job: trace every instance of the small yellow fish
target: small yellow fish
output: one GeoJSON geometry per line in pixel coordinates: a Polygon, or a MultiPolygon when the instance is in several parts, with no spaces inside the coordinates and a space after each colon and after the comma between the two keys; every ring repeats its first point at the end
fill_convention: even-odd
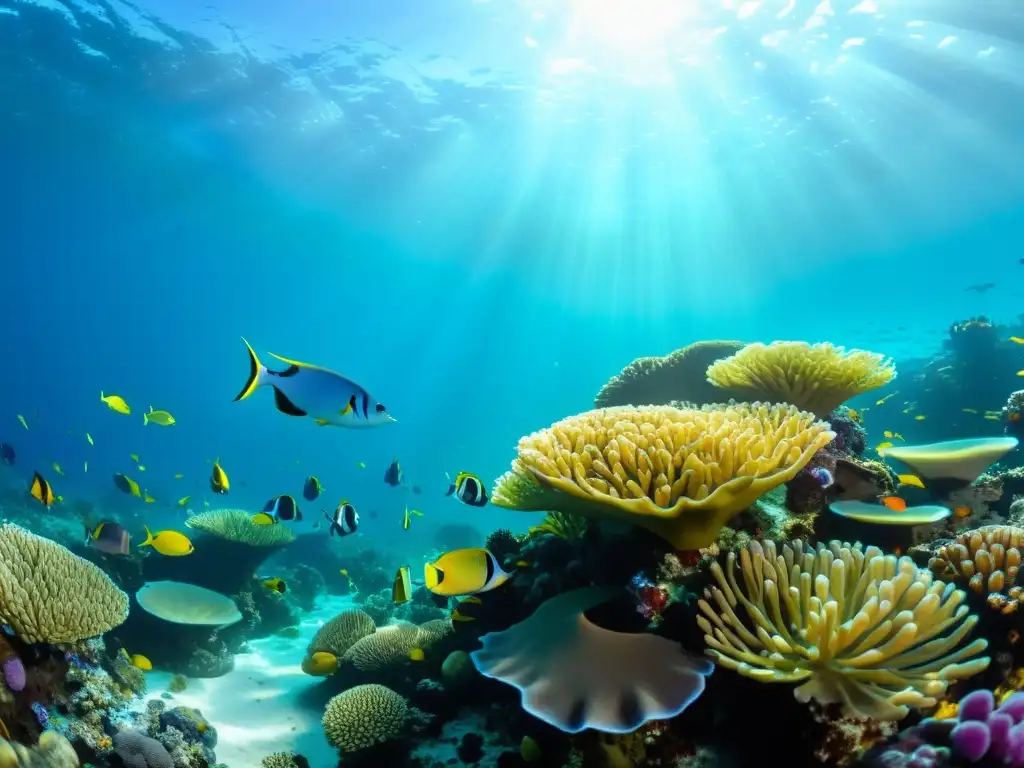
{"type": "Polygon", "coordinates": [[[129,660],[134,667],[144,671],[150,671],[154,668],[151,662],[146,656],[139,654],[129,655],[129,660]]]}
{"type": "Polygon", "coordinates": [[[139,464],[137,468],[138,468],[139,471],[146,471],[146,467],[143,465],[139,464]]]}
{"type": "Polygon", "coordinates": [[[176,424],[176,420],[168,411],[162,410],[155,410],[150,404],[149,412],[144,413],[144,425],[148,425],[151,422],[161,426],[172,426],[176,424]]]}
{"type": "Polygon", "coordinates": [[[886,449],[893,447],[894,443],[887,441],[883,441],[876,446],[875,449],[876,452],[880,452],[886,449]]]}
{"type": "Polygon", "coordinates": [[[882,405],[889,399],[899,393],[895,392],[887,395],[881,398],[876,401],[876,406],[882,405]]]}
{"type": "Polygon", "coordinates": [[[86,438],[88,442],[90,445],[94,445],[94,441],[90,434],[86,432],[86,438]]]}
{"type": "Polygon", "coordinates": [[[156,499],[147,493],[149,492],[147,490],[144,494],[144,502],[148,504],[155,503],[156,499]]]}
{"type": "Polygon", "coordinates": [[[184,534],[173,530],[160,530],[155,535],[145,526],[146,540],[138,546],[143,547],[150,546],[158,553],[165,556],[183,556],[191,554],[194,550],[192,543],[184,534]]]}
{"type": "Polygon", "coordinates": [[[848,407],[848,413],[851,419],[856,423],[860,423],[862,420],[861,414],[856,410],[848,407]]]}
{"type": "Polygon", "coordinates": [[[17,418],[22,425],[27,431],[29,428],[28,424],[24,416],[18,413],[17,418]]]}
{"type": "Polygon", "coordinates": [[[985,414],[984,419],[988,420],[997,421],[1001,421],[1001,416],[993,414],[985,414]]]}
{"type": "Polygon", "coordinates": [[[131,415],[131,409],[123,398],[117,395],[105,395],[102,390],[100,400],[105,403],[109,409],[123,415],[131,415]]]}
{"type": "Polygon", "coordinates": [[[918,476],[911,474],[898,474],[898,480],[901,485],[908,485],[923,489],[925,486],[922,480],[918,476]]]}
{"type": "Polygon", "coordinates": [[[964,413],[972,414],[976,414],[979,412],[975,409],[971,408],[963,408],[960,410],[964,413]]]}
{"type": "Polygon", "coordinates": [[[1015,336],[1011,336],[1010,341],[1015,343],[1018,344],[1024,344],[1024,338],[1019,337],[1015,336]]]}
{"type": "Polygon", "coordinates": [[[140,459],[138,454],[134,453],[130,453],[130,458],[137,463],[138,463],[140,459]]]}
{"type": "Polygon", "coordinates": [[[183,507],[187,506],[188,502],[189,501],[191,497],[190,496],[186,496],[178,500],[177,504],[182,507],[183,507]]]}
{"type": "Polygon", "coordinates": [[[1018,371],[1016,375],[1020,377],[1024,377],[1024,370],[1020,370],[1022,371],[1018,371]]]}
{"type": "Polygon", "coordinates": [[[272,525],[278,522],[274,517],[264,512],[260,512],[251,517],[251,522],[255,525],[272,525]]]}
{"type": "Polygon", "coordinates": [[[425,659],[425,655],[424,651],[420,648],[413,648],[410,652],[409,656],[412,661],[422,661],[425,659]]]}
{"type": "Polygon", "coordinates": [[[918,414],[913,418],[917,421],[923,421],[927,418],[926,417],[925,415],[918,414]]]}
{"type": "Polygon", "coordinates": [[[271,591],[277,592],[282,594],[286,592],[287,588],[285,580],[278,577],[268,578],[261,581],[262,586],[271,591]]]}
{"type": "Polygon", "coordinates": [[[57,462],[53,462],[53,466],[52,464],[54,471],[59,475],[63,477],[64,473],[60,466],[57,462]]]}
{"type": "Polygon", "coordinates": [[[174,475],[174,479],[181,479],[184,477],[183,473],[177,473],[174,475]]]}

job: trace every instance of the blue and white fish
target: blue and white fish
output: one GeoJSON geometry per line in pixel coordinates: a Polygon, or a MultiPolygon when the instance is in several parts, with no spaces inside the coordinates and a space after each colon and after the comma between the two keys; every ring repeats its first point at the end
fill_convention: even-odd
{"type": "Polygon", "coordinates": [[[308,416],[322,426],[329,425],[354,428],[381,426],[395,421],[384,406],[359,385],[334,371],[270,354],[289,366],[283,371],[271,371],[261,364],[253,348],[243,337],[250,357],[250,373],[245,385],[234,400],[239,402],[250,396],[258,387],[266,385],[274,388],[275,406],[280,412],[294,416],[308,416]]]}
{"type": "Polygon", "coordinates": [[[338,504],[333,516],[329,515],[325,510],[322,515],[329,521],[330,534],[332,537],[336,535],[343,537],[356,532],[359,525],[359,516],[354,507],[345,500],[338,504]]]}

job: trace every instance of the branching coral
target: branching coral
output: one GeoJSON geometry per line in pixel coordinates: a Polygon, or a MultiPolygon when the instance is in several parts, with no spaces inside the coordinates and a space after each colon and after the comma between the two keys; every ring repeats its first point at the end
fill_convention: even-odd
{"type": "Polygon", "coordinates": [[[1004,614],[1009,614],[1017,611],[1024,596],[1024,588],[1015,584],[1021,563],[1024,540],[1024,529],[1008,526],[988,526],[960,534],[955,541],[938,549],[928,565],[938,578],[966,583],[971,590],[987,598],[988,605],[1004,614]]]}
{"type": "Polygon", "coordinates": [[[845,545],[835,541],[813,549],[796,540],[777,551],[774,541],[752,542],[739,552],[739,571],[744,579],[742,588],[736,580],[737,554],[730,551],[725,570],[717,562],[711,569],[718,586],[706,590],[698,620],[711,656],[721,665],[763,682],[803,683],[794,691],[798,700],[841,704],[847,715],[891,720],[902,719],[912,707],[933,707],[951,682],[983,671],[989,665],[988,657],[974,658],[988,646],[983,638],[956,649],[977,623],[977,616],[968,616],[964,592],[937,580],[906,557],[884,556],[878,548],[845,545]],[[735,611],[742,604],[746,622],[735,611]]]}
{"type": "Polygon", "coordinates": [[[823,417],[851,398],[885,385],[895,378],[896,370],[891,360],[882,355],[860,350],[847,351],[842,347],[826,343],[811,345],[804,342],[777,342],[768,345],[757,343],[748,345],[730,357],[712,364],[707,371],[708,381],[739,397],[789,403],[823,417]]]}
{"type": "Polygon", "coordinates": [[[37,536],[15,524],[5,524],[0,527],[0,621],[9,625],[23,641],[31,643],[70,644],[100,635],[118,626],[128,617],[129,599],[102,570],[53,541],[37,536]]]}
{"type": "Polygon", "coordinates": [[[673,401],[684,401],[700,405],[714,403],[722,399],[720,392],[706,380],[706,371],[711,364],[734,353],[744,346],[740,341],[703,341],[681,348],[664,357],[646,357],[635,360],[605,384],[595,398],[595,406],[599,408],[629,405],[666,405],[673,401]]]}
{"type": "Polygon", "coordinates": [[[559,512],[548,512],[541,524],[529,528],[528,535],[532,537],[547,534],[554,535],[564,539],[571,540],[582,538],[587,529],[587,521],[583,516],[559,512]]]}
{"type": "Polygon", "coordinates": [[[592,411],[560,421],[549,428],[522,438],[511,470],[497,481],[492,497],[494,505],[525,511],[554,511],[622,521],[647,528],[679,549],[695,549],[712,544],[724,523],[763,494],[789,480],[834,436],[826,424],[790,405],[775,406],[755,403],[687,410],[670,407],[611,408],[592,411]]]}
{"type": "Polygon", "coordinates": [[[322,720],[327,740],[342,752],[355,752],[390,740],[400,733],[406,721],[408,709],[405,699],[393,690],[379,684],[368,684],[353,687],[334,697],[328,703],[322,720]]]}
{"type": "Polygon", "coordinates": [[[223,509],[209,511],[189,517],[185,522],[188,527],[226,540],[245,544],[256,547],[266,547],[281,546],[293,542],[297,536],[286,525],[258,525],[253,522],[250,514],[242,510],[223,509]]]}

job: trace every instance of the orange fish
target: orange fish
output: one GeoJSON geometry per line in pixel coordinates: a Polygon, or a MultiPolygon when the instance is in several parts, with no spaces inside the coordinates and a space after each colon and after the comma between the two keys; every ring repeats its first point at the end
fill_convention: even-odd
{"type": "Polygon", "coordinates": [[[953,511],[956,516],[960,518],[964,518],[968,517],[971,513],[970,507],[966,506],[957,506],[953,511]]]}
{"type": "Polygon", "coordinates": [[[908,506],[905,500],[898,496],[887,496],[880,499],[881,503],[890,510],[896,512],[902,512],[906,510],[908,506]]]}

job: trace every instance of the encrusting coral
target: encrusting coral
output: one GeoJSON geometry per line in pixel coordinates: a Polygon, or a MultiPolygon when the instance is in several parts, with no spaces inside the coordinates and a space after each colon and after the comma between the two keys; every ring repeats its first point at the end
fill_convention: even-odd
{"type": "Polygon", "coordinates": [[[891,360],[882,355],[861,350],[848,350],[828,343],[784,342],[777,341],[767,345],[761,343],[749,344],[730,357],[713,363],[707,370],[707,378],[713,384],[740,398],[766,400],[789,403],[823,418],[852,397],[885,385],[895,378],[896,370],[891,360]]]}
{"type": "Polygon", "coordinates": [[[408,705],[403,697],[387,687],[377,684],[367,684],[353,687],[335,696],[328,702],[322,721],[327,740],[342,752],[355,752],[390,740],[401,732],[408,714],[408,705]]]}
{"type": "Polygon", "coordinates": [[[1016,612],[1024,595],[1024,588],[1015,584],[1022,559],[1022,545],[1024,541],[1024,529],[1011,526],[987,526],[960,534],[955,541],[940,547],[935,553],[928,565],[938,578],[965,582],[972,591],[986,597],[989,606],[1005,615],[1016,612]]]}
{"type": "Polygon", "coordinates": [[[987,649],[987,641],[979,638],[957,649],[977,623],[977,616],[968,616],[964,592],[937,580],[907,557],[884,556],[878,548],[832,542],[812,548],[797,540],[777,550],[774,541],[751,542],[738,553],[743,586],[736,581],[737,554],[730,551],[725,569],[715,562],[710,570],[718,585],[707,590],[698,604],[703,615],[697,618],[710,654],[720,665],[762,682],[803,683],[794,690],[798,700],[841,704],[847,715],[888,720],[903,719],[911,708],[933,707],[951,682],[968,677],[987,669],[989,657],[971,658],[987,649]],[[747,620],[741,619],[736,610],[741,604],[747,620]]]}
{"type": "Polygon", "coordinates": [[[122,624],[129,614],[129,599],[100,568],[53,541],[36,535],[16,525],[8,523],[0,526],[0,621],[10,626],[22,640],[29,643],[70,644],[100,635],[122,624]]]}
{"type": "Polygon", "coordinates": [[[695,549],[711,545],[730,518],[770,490],[792,479],[817,451],[835,437],[826,424],[793,406],[753,403],[690,410],[671,407],[623,407],[594,410],[562,420],[551,427],[520,439],[512,469],[496,482],[491,501],[497,506],[524,511],[553,511],[623,521],[651,530],[679,549],[695,549]]]}
{"type": "Polygon", "coordinates": [[[273,547],[280,546],[293,542],[297,536],[285,525],[258,525],[253,522],[250,514],[242,510],[228,509],[207,511],[190,517],[185,521],[188,527],[219,538],[256,547],[273,547]]]}
{"type": "Polygon", "coordinates": [[[682,348],[662,357],[643,357],[632,362],[605,384],[595,398],[595,408],[631,405],[666,405],[673,401],[683,401],[700,405],[713,403],[722,399],[720,393],[707,381],[706,372],[711,364],[734,353],[743,347],[743,343],[736,341],[701,341],[682,348]]]}

